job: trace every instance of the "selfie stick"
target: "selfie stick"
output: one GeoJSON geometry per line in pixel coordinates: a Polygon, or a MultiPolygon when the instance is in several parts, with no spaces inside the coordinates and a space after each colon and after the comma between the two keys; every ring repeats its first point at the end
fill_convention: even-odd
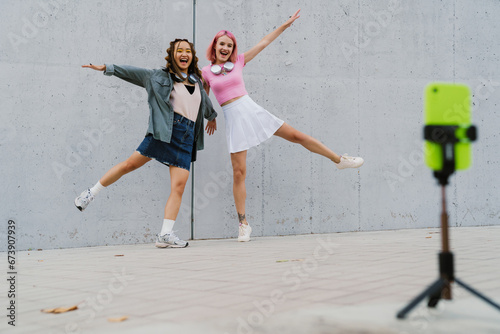
{"type": "Polygon", "coordinates": [[[439,278],[434,282],[425,290],[411,301],[407,306],[397,313],[397,318],[402,319],[419,303],[425,298],[429,296],[428,307],[435,308],[440,299],[452,300],[450,283],[455,282],[477,297],[499,310],[500,306],[485,296],[481,294],[454,276],[453,253],[450,251],[448,233],[448,215],[446,209],[446,193],[445,188],[448,183],[449,176],[455,172],[455,144],[461,141],[475,141],[477,137],[476,126],[467,126],[433,125],[428,125],[424,127],[424,138],[425,140],[439,144],[441,148],[443,161],[443,166],[442,170],[433,172],[442,188],[442,209],[441,218],[442,250],[439,254],[439,278]]]}

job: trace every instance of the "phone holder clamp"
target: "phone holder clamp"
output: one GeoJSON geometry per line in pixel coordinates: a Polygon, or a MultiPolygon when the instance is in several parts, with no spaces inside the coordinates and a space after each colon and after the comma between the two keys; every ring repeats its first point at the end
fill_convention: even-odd
{"type": "Polygon", "coordinates": [[[431,142],[441,145],[443,164],[441,171],[435,171],[434,175],[438,180],[441,185],[447,185],[449,176],[455,172],[455,144],[462,142],[471,142],[477,140],[477,128],[473,125],[464,126],[452,125],[426,125],[424,128],[424,139],[431,142]]]}

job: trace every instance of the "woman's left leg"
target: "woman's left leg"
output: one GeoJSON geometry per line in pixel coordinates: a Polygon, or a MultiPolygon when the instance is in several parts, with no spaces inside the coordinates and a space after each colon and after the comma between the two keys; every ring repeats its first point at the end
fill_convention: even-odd
{"type": "Polygon", "coordinates": [[[189,176],[189,171],[185,169],[173,166],[169,167],[171,183],[171,191],[164,210],[164,220],[161,232],[157,235],[156,247],[164,248],[168,247],[181,248],[188,246],[188,242],[179,239],[173,231],[173,226],[177,217],[181,205],[183,193],[189,176]]]}
{"type": "Polygon", "coordinates": [[[167,219],[175,220],[178,214],[180,207],[184,190],[189,177],[189,171],[185,169],[173,166],[169,167],[171,182],[171,192],[167,201],[165,208],[165,213],[164,218],[167,219]]]}
{"type": "Polygon", "coordinates": [[[273,134],[291,142],[300,144],[311,152],[319,154],[329,159],[338,164],[341,160],[340,156],[338,155],[318,140],[295,129],[286,123],[285,123],[273,134]]]}

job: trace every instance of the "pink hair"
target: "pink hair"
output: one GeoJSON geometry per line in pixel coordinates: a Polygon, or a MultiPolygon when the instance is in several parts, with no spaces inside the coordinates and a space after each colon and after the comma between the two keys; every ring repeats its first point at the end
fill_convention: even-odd
{"type": "Polygon", "coordinates": [[[230,32],[226,30],[220,30],[215,36],[212,42],[208,48],[207,51],[206,56],[209,61],[213,63],[216,60],[215,47],[219,38],[222,36],[226,35],[232,40],[234,45],[233,47],[233,51],[229,59],[230,62],[235,63],[237,59],[237,44],[235,36],[230,32]]]}

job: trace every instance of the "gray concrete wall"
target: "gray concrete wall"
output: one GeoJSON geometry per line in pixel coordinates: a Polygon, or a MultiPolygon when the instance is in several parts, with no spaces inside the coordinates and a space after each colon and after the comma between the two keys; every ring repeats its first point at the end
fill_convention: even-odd
{"type": "MultiPolygon", "coordinates": [[[[148,110],[143,90],[118,79],[79,67],[83,64],[110,62],[152,68],[162,67],[168,42],[177,37],[195,38],[200,64],[207,65],[204,55],[212,36],[223,28],[236,34],[240,52],[246,51],[301,7],[301,18],[245,68],[245,84],[252,99],[294,127],[323,141],[337,153],[363,156],[367,163],[359,170],[337,170],[328,160],[276,137],[248,152],[247,213],[254,236],[432,227],[439,226],[439,188],[422,160],[422,90],[430,80],[468,83],[473,93],[473,121],[479,127],[480,139],[474,146],[474,168],[453,175],[448,191],[452,226],[500,225],[498,135],[500,88],[499,46],[496,40],[500,7],[495,0],[476,4],[464,0],[451,2],[382,0],[378,1],[246,1],[240,0],[196,1],[196,28],[193,32],[193,1],[104,1],[32,0],[28,1],[3,1],[0,5],[0,51],[1,93],[0,134],[2,189],[0,196],[1,240],[6,240],[8,220],[16,221],[17,249],[44,249],[130,243],[149,243],[160,228],[170,184],[167,167],[153,161],[104,190],[83,214],[74,208],[73,199],[84,189],[96,183],[106,170],[129,156],[139,144],[147,128],[148,110]]],[[[206,139],[206,150],[201,153],[195,167],[195,238],[225,238],[237,236],[237,219],[232,196],[231,167],[226,146],[223,113],[219,107],[218,133],[206,139]]],[[[176,228],[181,237],[190,238],[190,180],[176,228]]]]}

